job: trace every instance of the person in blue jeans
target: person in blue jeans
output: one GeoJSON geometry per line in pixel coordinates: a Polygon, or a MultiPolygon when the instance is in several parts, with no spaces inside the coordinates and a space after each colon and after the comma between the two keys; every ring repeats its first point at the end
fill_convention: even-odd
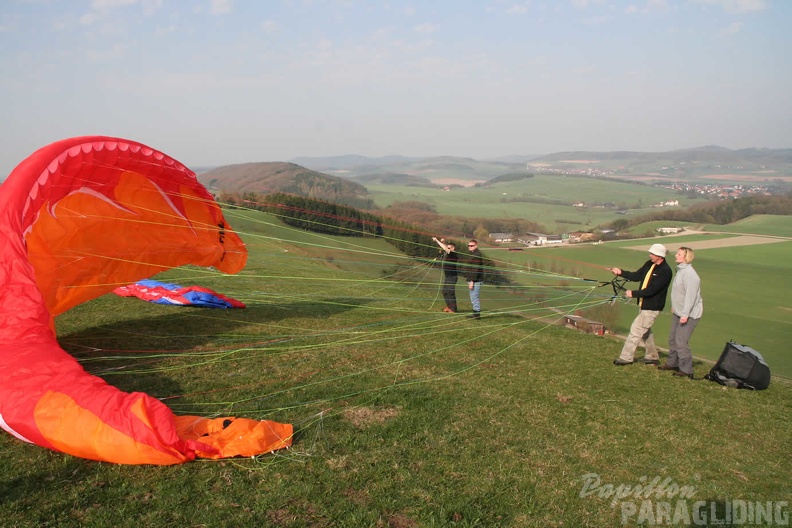
{"type": "Polygon", "coordinates": [[[478,243],[475,239],[471,239],[468,243],[468,249],[471,257],[467,260],[464,274],[468,284],[469,294],[473,313],[467,317],[475,318],[479,318],[481,309],[480,302],[480,291],[484,275],[483,268],[483,258],[481,253],[478,248],[478,243]]]}

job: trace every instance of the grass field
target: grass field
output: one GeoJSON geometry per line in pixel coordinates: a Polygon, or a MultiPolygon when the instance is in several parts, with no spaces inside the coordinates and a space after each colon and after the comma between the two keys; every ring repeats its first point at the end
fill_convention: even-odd
{"type": "Polygon", "coordinates": [[[545,225],[550,232],[563,232],[592,229],[597,226],[623,217],[615,208],[593,207],[573,207],[572,203],[580,201],[590,204],[612,202],[618,207],[634,208],[639,202],[642,207],[628,211],[632,215],[648,213],[652,204],[678,198],[682,206],[689,206],[696,201],[681,197],[666,189],[620,182],[568,176],[537,175],[533,178],[512,182],[505,182],[482,188],[453,188],[450,192],[439,189],[388,185],[366,184],[377,206],[387,206],[396,201],[422,201],[433,205],[439,214],[484,218],[524,218],[545,225]],[[569,205],[559,205],[553,202],[562,202],[569,205]]]}
{"type": "MultiPolygon", "coordinates": [[[[737,391],[706,381],[676,379],[651,367],[615,368],[610,362],[622,345],[617,338],[592,336],[543,322],[553,311],[530,298],[542,294],[545,303],[569,309],[599,300],[548,274],[510,299],[505,291],[488,288],[483,293],[485,316],[478,321],[439,312],[436,270],[402,257],[383,241],[325,237],[284,228],[266,214],[229,212],[230,223],[244,235],[251,257],[240,276],[228,277],[191,267],[169,272],[161,278],[184,284],[199,283],[246,302],[245,310],[213,310],[160,306],[108,295],[64,313],[56,322],[60,342],[90,370],[127,391],[143,390],[161,399],[178,413],[229,414],[295,423],[294,448],[252,459],[195,462],[173,467],[123,466],[85,461],[22,443],[7,434],[0,435],[0,516],[3,526],[154,526],[589,527],[646,525],[666,510],[688,514],[688,522],[725,518],[724,504],[739,500],[762,506],[788,500],[792,488],[789,449],[792,386],[776,379],[765,392],[737,391]],[[641,497],[626,492],[656,480],[678,493],[645,490],[641,497]],[[716,511],[694,512],[695,500],[716,511]]],[[[603,244],[586,257],[565,261],[593,272],[598,262],[641,263],[641,253],[603,244]]],[[[701,272],[726,274],[731,266],[756,264],[750,253],[731,257],[702,255],[701,272]]],[[[707,365],[696,361],[696,376],[706,373],[707,365]]],[[[460,305],[467,307],[464,289],[459,286],[460,305]]],[[[790,510],[782,505],[774,522],[790,510]]]]}
{"type": "Polygon", "coordinates": [[[657,229],[665,227],[670,227],[685,228],[689,229],[694,228],[698,229],[699,225],[693,225],[689,222],[681,221],[652,221],[648,222],[645,222],[629,228],[626,231],[634,236],[645,236],[651,232],[651,236],[656,236],[658,233],[657,229]]]}
{"type": "MultiPolygon", "coordinates": [[[[792,340],[792,308],[788,300],[792,294],[792,282],[783,279],[792,273],[792,241],[770,244],[697,250],[693,265],[702,279],[702,294],[704,301],[705,313],[691,340],[694,355],[711,360],[716,360],[729,339],[751,346],[763,354],[774,373],[792,379],[792,356],[789,352],[789,344],[792,340]]],[[[613,276],[604,268],[613,266],[631,270],[638,269],[647,258],[647,253],[626,248],[648,246],[659,241],[673,251],[681,245],[695,241],[712,240],[712,235],[685,235],[674,237],[654,238],[649,241],[632,240],[596,245],[582,245],[565,248],[534,248],[516,253],[500,251],[496,255],[506,261],[553,269],[568,274],[600,280],[609,280],[613,276]]],[[[634,304],[620,303],[613,308],[618,310],[617,333],[626,333],[637,309],[634,304]]],[[[670,306],[666,308],[654,326],[658,346],[667,347],[667,337],[670,326],[670,306]]]]}
{"type": "Polygon", "coordinates": [[[789,216],[769,215],[755,215],[725,226],[715,225],[706,225],[704,230],[715,232],[748,233],[753,233],[773,236],[792,237],[792,222],[789,216]]]}

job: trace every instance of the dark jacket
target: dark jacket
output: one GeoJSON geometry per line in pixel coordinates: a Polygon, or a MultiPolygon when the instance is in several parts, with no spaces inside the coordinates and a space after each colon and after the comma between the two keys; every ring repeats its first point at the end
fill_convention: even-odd
{"type": "Polygon", "coordinates": [[[457,268],[458,256],[455,250],[443,255],[442,269],[446,278],[457,278],[457,268]]]}
{"type": "MultiPolygon", "coordinates": [[[[650,279],[645,288],[638,290],[632,290],[632,296],[637,299],[641,306],[641,310],[645,310],[662,311],[665,305],[667,294],[672,278],[673,273],[665,258],[662,263],[655,266],[650,279]],[[644,300],[640,304],[640,299],[644,300]]],[[[652,264],[651,260],[647,260],[645,264],[638,270],[634,272],[626,271],[622,270],[621,276],[629,280],[642,283],[652,264]]]]}
{"type": "Polygon", "coordinates": [[[482,282],[484,277],[483,266],[483,259],[480,250],[476,249],[470,253],[470,258],[465,263],[466,266],[464,272],[465,279],[468,281],[478,282],[482,282]]]}

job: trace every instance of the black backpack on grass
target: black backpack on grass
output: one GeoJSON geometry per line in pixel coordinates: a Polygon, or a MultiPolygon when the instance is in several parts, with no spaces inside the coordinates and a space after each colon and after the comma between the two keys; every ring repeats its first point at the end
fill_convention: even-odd
{"type": "Polygon", "coordinates": [[[726,345],[718,361],[704,378],[729,387],[742,388],[757,390],[765,389],[769,386],[771,377],[769,368],[760,353],[750,347],[729,341],[726,345]]]}

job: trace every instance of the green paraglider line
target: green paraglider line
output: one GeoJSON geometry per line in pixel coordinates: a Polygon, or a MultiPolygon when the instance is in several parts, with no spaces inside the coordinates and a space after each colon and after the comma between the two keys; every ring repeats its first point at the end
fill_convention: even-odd
{"type": "MultiPolygon", "coordinates": [[[[553,293],[554,318],[548,317],[548,309],[535,302],[515,304],[506,309],[492,310],[490,322],[470,329],[470,336],[401,358],[387,358],[381,363],[350,372],[327,376],[264,393],[260,391],[268,382],[242,384],[215,389],[163,396],[173,409],[212,409],[214,413],[236,412],[247,404],[262,403],[290,394],[296,395],[291,403],[240,412],[248,416],[266,416],[321,405],[326,410],[305,418],[297,430],[303,432],[315,427],[322,427],[324,418],[343,412],[349,407],[348,400],[370,397],[398,388],[441,381],[469,372],[496,358],[557,323],[565,314],[609,303],[611,297],[595,293],[600,283],[593,284],[590,280],[532,269],[519,269],[496,262],[498,272],[543,279],[545,283],[511,286],[514,290],[553,293]],[[491,338],[503,330],[537,322],[543,323],[515,341],[482,358],[476,358],[450,371],[421,378],[404,377],[403,367],[420,359],[454,353],[480,340],[491,338]],[[346,381],[369,374],[393,371],[390,382],[320,398],[296,399],[298,392],[323,386],[343,386],[346,381]],[[227,394],[250,390],[251,396],[181,406],[176,400],[197,396],[227,394]],[[579,284],[579,289],[559,287],[559,281],[579,284]],[[499,322],[498,316],[519,316],[517,321],[499,322]]],[[[170,372],[210,365],[221,365],[242,360],[257,360],[291,356],[295,353],[317,351],[328,354],[334,349],[376,345],[396,340],[411,340],[457,333],[461,325],[469,324],[462,314],[433,314],[427,318],[426,311],[397,306],[399,300],[416,299],[416,293],[431,284],[436,289],[430,308],[438,301],[441,283],[435,277],[441,273],[432,261],[414,259],[397,252],[374,251],[348,240],[331,240],[329,236],[314,234],[316,242],[297,242],[287,239],[237,231],[251,244],[271,245],[279,250],[286,244],[298,244],[302,247],[389,259],[410,264],[410,271],[400,274],[396,272],[370,279],[313,277],[251,272],[245,278],[270,279],[353,285],[361,297],[379,297],[382,292],[395,286],[401,287],[401,294],[390,307],[368,307],[373,311],[389,318],[367,324],[276,336],[264,339],[233,333],[211,336],[225,343],[206,350],[172,350],[164,353],[93,351],[92,356],[79,360],[101,376],[135,375],[170,372]],[[229,341],[243,341],[252,341],[242,346],[228,347],[229,341]],[[175,359],[185,360],[178,364],[158,364],[175,359]],[[121,361],[132,363],[103,367],[103,363],[117,363],[121,361]]],[[[357,305],[335,300],[316,300],[317,295],[291,295],[277,293],[273,296],[277,301],[310,299],[328,306],[353,307],[357,305]]],[[[182,279],[220,278],[232,285],[237,277],[220,275],[207,270],[187,269],[182,279]]],[[[288,255],[291,261],[309,263],[323,259],[288,255]]],[[[187,316],[208,319],[218,316],[193,311],[187,316]]],[[[298,455],[292,449],[276,458],[282,461],[298,455]]],[[[250,306],[261,300],[236,296],[250,306]]],[[[255,459],[266,464],[273,463],[273,458],[255,459]]],[[[305,231],[289,227],[304,236],[305,231]]]]}

